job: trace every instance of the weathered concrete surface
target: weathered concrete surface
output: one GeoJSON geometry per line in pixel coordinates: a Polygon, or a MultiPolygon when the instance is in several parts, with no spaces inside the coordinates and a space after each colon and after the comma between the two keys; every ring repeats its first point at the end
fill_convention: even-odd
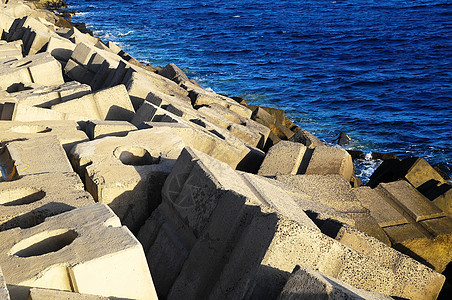
{"type": "MultiPolygon", "coordinates": [[[[228,166],[192,149],[184,149],[165,183],[162,193],[163,202],[146,223],[138,235],[148,253],[148,262],[155,275],[158,292],[169,299],[230,298],[256,297],[262,299],[274,299],[282,289],[294,267],[298,264],[314,269],[359,288],[372,290],[388,295],[417,299],[436,297],[444,281],[443,276],[369,237],[376,247],[364,245],[368,248],[358,252],[324,234],[308,219],[299,217],[304,213],[300,210],[294,212],[299,215],[288,218],[278,211],[284,204],[284,196],[276,197],[279,191],[269,186],[256,184],[261,181],[251,176],[246,181],[228,166]],[[373,256],[365,255],[366,251],[373,256]]],[[[352,235],[344,233],[340,236],[344,239],[352,235]]],[[[287,204],[291,201],[289,196],[287,204]]]]}
{"type": "Polygon", "coordinates": [[[302,130],[297,131],[293,136],[289,138],[289,141],[291,141],[304,144],[306,147],[313,148],[321,146],[322,146],[326,145],[322,142],[315,136],[311,133],[304,129],[300,129],[302,130]]]}
{"type": "Polygon", "coordinates": [[[146,265],[142,247],[126,227],[122,227],[117,216],[104,204],[93,204],[93,205],[71,211],[49,218],[43,223],[31,228],[25,229],[16,228],[6,231],[0,232],[0,263],[7,277],[7,282],[10,288],[10,294],[15,299],[26,299],[30,287],[37,287],[46,288],[105,296],[135,299],[157,299],[150,272],[146,265]]]}
{"type": "Polygon", "coordinates": [[[0,65],[0,87],[5,90],[11,87],[12,85],[20,82],[25,83],[35,83],[43,85],[58,85],[64,83],[61,66],[59,62],[52,57],[49,53],[39,53],[41,54],[32,55],[25,58],[0,65]]]}
{"type": "Polygon", "coordinates": [[[9,292],[7,288],[6,282],[1,268],[0,266],[0,299],[3,300],[8,300],[10,299],[9,292]]]}
{"type": "Polygon", "coordinates": [[[319,146],[314,148],[313,152],[308,164],[305,172],[301,171],[300,174],[318,174],[322,175],[327,174],[340,174],[348,181],[350,181],[354,173],[354,169],[352,159],[350,155],[343,149],[336,147],[323,146],[319,147],[319,146]]]}
{"type": "Polygon", "coordinates": [[[91,93],[91,89],[89,85],[79,83],[75,81],[71,81],[65,83],[61,85],[53,86],[38,86],[34,84],[25,85],[25,89],[11,94],[13,96],[17,99],[18,102],[29,105],[34,106],[45,108],[49,108],[53,105],[63,102],[79,98],[86,95],[91,93]]]}
{"type": "Polygon", "coordinates": [[[77,121],[81,120],[85,120],[88,118],[86,116],[82,116],[76,115],[69,113],[65,113],[49,109],[32,106],[15,101],[10,101],[3,103],[3,110],[1,120],[11,120],[15,121],[28,122],[48,120],[73,120],[77,121]]]}
{"type": "Polygon", "coordinates": [[[0,231],[8,230],[15,227],[28,228],[43,222],[45,218],[51,216],[65,212],[75,208],[93,204],[94,201],[90,194],[85,191],[83,184],[75,172],[70,173],[51,173],[31,175],[24,176],[18,180],[5,182],[0,182],[0,231]]]}
{"type": "Polygon", "coordinates": [[[28,296],[26,300],[62,300],[60,299],[69,300],[103,300],[116,299],[118,298],[113,298],[102,296],[85,294],[51,289],[37,288],[31,288],[28,296]]]}
{"type": "Polygon", "coordinates": [[[302,144],[285,141],[282,141],[271,147],[266,156],[259,170],[258,174],[264,176],[289,175],[294,175],[298,173],[301,163],[306,151],[306,147],[302,144]]]}
{"type": "Polygon", "coordinates": [[[68,120],[61,120],[59,121],[42,121],[28,122],[6,121],[0,121],[0,142],[3,143],[19,139],[32,139],[38,137],[49,136],[53,135],[56,136],[58,140],[68,155],[74,145],[83,142],[88,141],[87,135],[82,131],[76,122],[68,120]]]}
{"type": "Polygon", "coordinates": [[[53,135],[38,137],[22,141],[14,141],[7,144],[6,151],[10,160],[13,161],[17,169],[19,176],[46,173],[56,173],[73,172],[71,165],[61,144],[57,137],[53,135]]]}
{"type": "Polygon", "coordinates": [[[171,112],[177,110],[169,105],[164,109],[146,101],[142,105],[138,110],[132,122],[137,125],[147,121],[158,122],[176,122],[192,128],[195,132],[196,137],[201,140],[190,138],[192,144],[188,143],[188,146],[193,145],[193,147],[231,165],[231,167],[250,172],[256,172],[260,165],[265,155],[262,151],[250,145],[246,142],[240,139],[227,130],[209,121],[209,119],[198,114],[195,110],[191,111],[184,109],[182,117],[171,112]],[[219,150],[224,147],[225,151],[219,150]],[[215,146],[212,150],[213,144],[215,146]]]}
{"type": "Polygon", "coordinates": [[[0,59],[9,58],[15,58],[18,60],[23,58],[22,52],[22,48],[21,43],[13,42],[9,43],[5,41],[0,41],[0,59]]]}
{"type": "Polygon", "coordinates": [[[391,297],[377,293],[355,288],[348,284],[314,270],[299,266],[297,267],[291,275],[278,299],[281,300],[323,299],[392,299],[391,297]]]}
{"type": "Polygon", "coordinates": [[[120,85],[102,90],[95,93],[86,95],[82,97],[57,104],[52,106],[51,109],[64,113],[68,113],[83,116],[89,119],[98,120],[114,120],[131,121],[135,112],[126,89],[124,85],[120,85]]]}
{"type": "Polygon", "coordinates": [[[100,138],[108,136],[125,136],[131,131],[137,130],[137,127],[126,121],[108,121],[92,120],[85,123],[85,130],[88,136],[91,140],[100,138]]]}
{"type": "Polygon", "coordinates": [[[108,204],[119,217],[123,223],[129,227],[132,231],[136,231],[149,216],[151,212],[160,202],[160,191],[164,181],[184,146],[183,141],[169,129],[160,128],[131,131],[126,137],[108,137],[76,145],[73,149],[70,156],[74,168],[80,175],[84,181],[86,188],[92,195],[96,201],[108,204]]]}

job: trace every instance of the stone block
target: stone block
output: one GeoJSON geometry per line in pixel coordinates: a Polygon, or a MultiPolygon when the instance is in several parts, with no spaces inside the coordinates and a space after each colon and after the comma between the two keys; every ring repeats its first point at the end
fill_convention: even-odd
{"type": "Polygon", "coordinates": [[[148,73],[130,72],[124,79],[130,97],[133,104],[136,109],[138,109],[147,97],[151,91],[158,91],[165,94],[172,95],[170,94],[186,97],[188,96],[188,92],[179,86],[174,82],[164,77],[150,72],[148,73]]]}
{"type": "Polygon", "coordinates": [[[9,142],[6,148],[6,154],[11,162],[13,162],[17,169],[18,175],[20,176],[45,173],[56,173],[73,172],[72,168],[67,158],[66,154],[57,137],[53,135],[38,137],[22,141],[15,141],[9,142]]]}
{"type": "Polygon", "coordinates": [[[68,120],[63,120],[61,121],[42,121],[28,122],[6,121],[0,121],[0,142],[7,142],[19,139],[31,139],[37,137],[53,135],[56,136],[66,152],[68,154],[74,145],[78,143],[88,141],[87,137],[85,133],[81,131],[79,126],[76,122],[68,120]]]}
{"type": "Polygon", "coordinates": [[[149,216],[151,212],[160,203],[160,191],[164,181],[184,145],[182,140],[175,134],[164,128],[154,128],[130,132],[126,137],[108,137],[76,145],[71,152],[71,162],[84,181],[86,188],[92,195],[97,202],[107,203],[120,218],[122,222],[135,232],[145,221],[149,216]]]}
{"type": "Polygon", "coordinates": [[[350,181],[354,173],[354,169],[352,159],[350,155],[346,150],[336,147],[323,146],[321,147],[316,147],[313,151],[305,172],[302,171],[301,174],[318,174],[322,175],[327,174],[339,174],[343,176],[347,181],[350,181]]]}
{"type": "Polygon", "coordinates": [[[444,216],[444,212],[433,204],[406,181],[395,181],[397,182],[385,183],[380,183],[377,189],[393,201],[393,205],[401,209],[417,222],[428,219],[444,216]]]}
{"type": "Polygon", "coordinates": [[[75,99],[91,93],[91,89],[89,85],[79,83],[75,81],[67,82],[61,85],[53,86],[41,86],[33,84],[26,85],[24,90],[12,93],[11,94],[18,102],[29,105],[44,108],[49,108],[53,105],[75,99]]]}
{"type": "Polygon", "coordinates": [[[311,269],[306,268],[298,265],[294,270],[278,298],[280,300],[313,299],[391,299],[393,298],[379,293],[358,289],[344,282],[311,269]]]}
{"type": "Polygon", "coordinates": [[[372,189],[369,187],[360,187],[352,189],[358,199],[364,207],[368,209],[373,218],[377,221],[380,227],[385,227],[406,224],[410,222],[396,209],[388,202],[383,194],[379,193],[377,189],[372,189]]]}
{"type": "Polygon", "coordinates": [[[36,83],[44,85],[54,85],[63,84],[64,82],[60,63],[56,60],[48,53],[39,53],[41,54],[32,55],[16,61],[0,65],[0,87],[5,90],[14,84],[19,82],[28,83],[36,83]]]}
{"type": "Polygon", "coordinates": [[[34,227],[26,229],[17,228],[1,232],[0,261],[4,272],[8,274],[7,282],[10,287],[11,296],[15,299],[26,299],[31,287],[38,287],[120,298],[141,299],[157,299],[150,272],[147,266],[142,247],[126,227],[122,227],[117,216],[104,204],[94,204],[86,207],[77,209],[49,218],[44,222],[34,227]]]}
{"type": "Polygon", "coordinates": [[[439,183],[445,183],[445,181],[437,171],[424,159],[420,157],[416,157],[412,158],[403,159],[402,164],[406,166],[404,169],[407,169],[405,176],[404,176],[407,181],[416,188],[418,188],[429,180],[433,180],[439,183]]]}
{"type": "Polygon", "coordinates": [[[29,228],[44,222],[45,218],[71,210],[75,208],[93,204],[94,201],[90,194],[84,191],[83,184],[75,172],[69,173],[49,173],[30,175],[24,176],[17,180],[0,183],[0,197],[1,201],[0,212],[0,231],[6,230],[17,227],[23,228],[29,228]]]}
{"type": "Polygon", "coordinates": [[[95,295],[83,294],[72,292],[57,290],[52,289],[36,288],[31,288],[28,296],[26,300],[57,300],[61,299],[70,300],[104,300],[115,299],[108,297],[95,295]]]}
{"type": "Polygon", "coordinates": [[[71,58],[72,53],[76,46],[76,45],[69,40],[67,39],[54,37],[50,37],[47,46],[46,51],[50,53],[52,56],[58,60],[66,62],[71,58]]]}
{"type": "Polygon", "coordinates": [[[92,94],[89,94],[76,99],[57,104],[52,106],[51,109],[60,112],[85,117],[86,119],[99,120],[118,120],[129,121],[133,118],[134,110],[124,85],[118,85],[118,86],[105,89],[92,94]]]}
{"type": "Polygon", "coordinates": [[[95,120],[91,121],[88,121],[85,126],[85,130],[90,140],[102,138],[108,136],[125,136],[131,131],[137,130],[137,127],[126,121],[104,121],[95,120]]]}
{"type": "Polygon", "coordinates": [[[264,176],[289,175],[294,175],[298,173],[301,163],[306,151],[306,147],[303,144],[286,141],[282,141],[271,147],[267,153],[265,158],[259,170],[258,174],[264,176]]]}
{"type": "Polygon", "coordinates": [[[300,143],[304,144],[307,147],[312,148],[324,146],[326,145],[322,142],[315,136],[311,133],[304,129],[300,129],[302,130],[297,131],[293,136],[289,138],[289,141],[300,143]]]}
{"type": "Polygon", "coordinates": [[[284,206],[284,196],[276,196],[280,191],[264,184],[261,180],[267,179],[247,175],[246,181],[226,165],[202,153],[186,148],[179,157],[162,190],[163,202],[154,213],[143,230],[149,230],[151,237],[145,238],[146,232],[140,232],[139,236],[159,260],[154,260],[149,252],[148,258],[151,268],[162,261],[171,262],[171,276],[165,276],[164,270],[159,271],[165,279],[157,287],[164,286],[157,292],[168,299],[233,298],[276,298],[296,265],[302,265],[343,281],[357,288],[372,290],[383,294],[414,299],[435,298],[444,282],[443,276],[375,240],[375,251],[363,250],[367,255],[353,249],[329,237],[316,228],[308,218],[287,217],[277,209],[284,206]],[[407,291],[401,285],[411,286],[407,291]]]}
{"type": "Polygon", "coordinates": [[[1,268],[0,266],[0,299],[3,300],[10,300],[9,292],[7,288],[6,282],[1,268]]]}
{"type": "MultiPolygon", "coordinates": [[[[65,113],[49,109],[32,106],[26,104],[18,103],[6,103],[7,111],[4,117],[2,112],[2,120],[11,120],[15,121],[28,122],[48,120],[86,120],[88,117],[75,115],[69,113],[65,113]]],[[[2,111],[5,112],[5,109],[2,111]]]]}

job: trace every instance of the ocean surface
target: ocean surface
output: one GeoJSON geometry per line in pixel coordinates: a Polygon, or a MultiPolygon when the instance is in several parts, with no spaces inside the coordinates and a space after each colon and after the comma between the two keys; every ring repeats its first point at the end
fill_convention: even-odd
{"type": "MultiPolygon", "coordinates": [[[[332,144],[342,130],[353,139],[345,148],[361,150],[365,152],[385,152],[397,154],[401,158],[412,156],[422,156],[431,164],[438,164],[452,175],[452,4],[450,0],[405,1],[401,0],[347,0],[343,1],[307,0],[303,1],[247,0],[214,1],[162,0],[68,0],[69,8],[80,11],[73,21],[86,23],[94,33],[105,41],[113,41],[138,60],[161,66],[173,62],[204,87],[216,92],[245,98],[247,103],[282,108],[297,125],[310,131],[324,141],[332,144]]],[[[357,168],[359,175],[365,180],[378,165],[378,161],[359,161],[357,168]]]]}

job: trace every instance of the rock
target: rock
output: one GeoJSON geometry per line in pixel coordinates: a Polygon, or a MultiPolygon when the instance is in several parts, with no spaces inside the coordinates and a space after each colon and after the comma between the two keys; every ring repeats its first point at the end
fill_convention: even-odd
{"type": "Polygon", "coordinates": [[[321,299],[393,299],[390,297],[374,292],[358,289],[346,283],[321,273],[298,265],[294,270],[286,284],[278,299],[283,300],[321,299]]]}
{"type": "Polygon", "coordinates": [[[358,159],[365,159],[365,155],[363,151],[359,150],[347,150],[347,152],[351,155],[353,160],[358,159]]]}
{"type": "Polygon", "coordinates": [[[348,134],[344,132],[340,132],[339,137],[334,141],[337,141],[337,144],[341,146],[345,146],[347,144],[351,141],[351,139],[348,135],[348,134]]]}
{"type": "Polygon", "coordinates": [[[15,299],[26,299],[30,287],[43,287],[66,291],[124,298],[141,299],[157,299],[150,273],[147,267],[142,247],[129,231],[123,227],[115,214],[104,204],[93,204],[93,205],[77,209],[49,218],[44,222],[34,227],[26,229],[17,228],[6,231],[0,232],[0,264],[6,274],[11,296],[15,299]]]}

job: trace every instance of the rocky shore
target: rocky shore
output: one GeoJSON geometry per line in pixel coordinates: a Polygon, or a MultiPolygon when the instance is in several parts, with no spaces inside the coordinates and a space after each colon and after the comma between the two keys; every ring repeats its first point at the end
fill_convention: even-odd
{"type": "Polygon", "coordinates": [[[279,109],[250,105],[240,98],[217,94],[204,89],[173,63],[160,68],[139,62],[111,41],[102,41],[69,21],[71,13],[60,10],[66,4],[59,0],[22,1],[2,0],[0,6],[0,299],[391,299],[435,299],[451,292],[447,274],[452,256],[452,187],[443,176],[422,158],[387,157],[364,187],[356,175],[352,161],[361,154],[325,144],[309,132],[297,126],[279,109]]]}

